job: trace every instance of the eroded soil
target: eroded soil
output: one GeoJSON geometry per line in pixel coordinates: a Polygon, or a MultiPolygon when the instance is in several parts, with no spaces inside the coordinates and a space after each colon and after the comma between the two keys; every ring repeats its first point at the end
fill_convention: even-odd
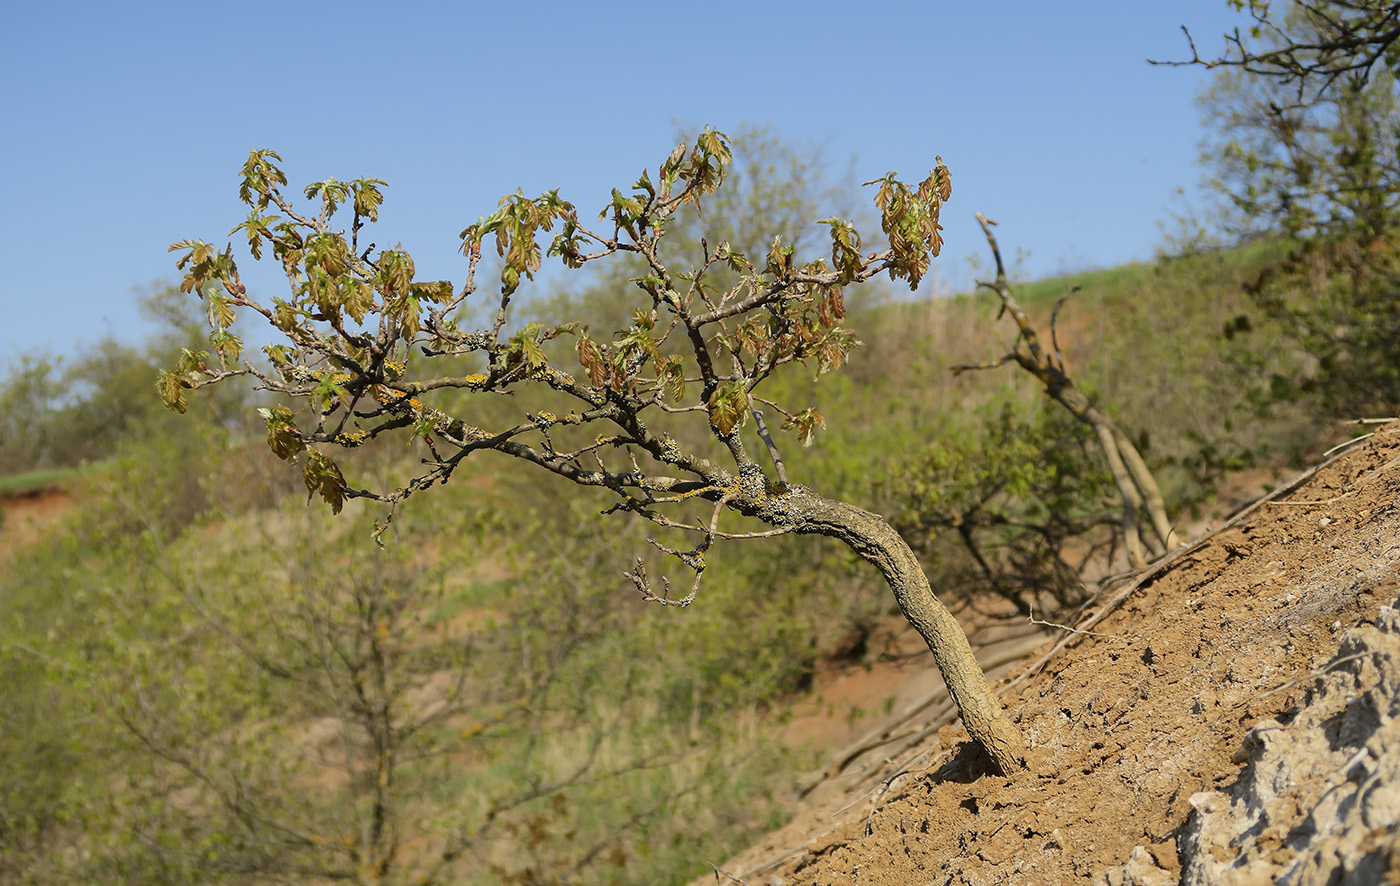
{"type": "Polygon", "coordinates": [[[75,503],[73,496],[65,490],[54,488],[46,488],[33,492],[0,498],[0,558],[7,556],[14,549],[33,542],[44,530],[72,508],[75,503]]]}
{"type": "MultiPolygon", "coordinates": [[[[1038,756],[1037,772],[1009,779],[992,774],[959,726],[946,726],[851,784],[830,779],[788,826],[724,865],[720,881],[758,884],[963,884],[1092,882],[1158,884],[1181,882],[1182,838],[1204,796],[1232,796],[1242,790],[1241,772],[1260,751],[1253,727],[1296,719],[1349,628],[1370,624],[1400,595],[1400,424],[1392,424],[1224,524],[1210,536],[1176,552],[1145,574],[1107,585],[1076,623],[1088,627],[1051,654],[1053,639],[1021,661],[996,687],[1038,756]]],[[[1399,854],[1381,859],[1380,874],[1400,883],[1399,854]]],[[[1211,850],[1227,868],[1234,848],[1227,841],[1211,850]]]]}

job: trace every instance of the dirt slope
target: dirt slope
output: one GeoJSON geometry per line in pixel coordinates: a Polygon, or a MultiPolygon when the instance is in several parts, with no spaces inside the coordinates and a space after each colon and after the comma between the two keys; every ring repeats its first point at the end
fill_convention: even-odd
{"type": "Polygon", "coordinates": [[[1251,864],[1259,876],[1231,882],[1267,882],[1291,863],[1290,882],[1325,882],[1332,873],[1353,882],[1400,882],[1400,842],[1384,824],[1400,805],[1400,789],[1387,774],[1398,733],[1387,718],[1396,713],[1397,664],[1357,664],[1361,634],[1394,637],[1396,617],[1380,610],[1400,595],[1400,423],[1391,424],[1142,574],[1106,587],[1078,623],[1084,632],[1048,642],[999,683],[1004,699],[1040,758],[1038,773],[1014,779],[992,776],[959,727],[951,726],[798,816],[790,825],[724,865],[719,881],[786,886],[824,884],[1179,883],[1212,883],[1251,864]],[[1267,738],[1296,721],[1299,729],[1323,730],[1331,755],[1318,759],[1316,739],[1301,735],[1290,744],[1312,762],[1277,757],[1286,743],[1267,738]],[[1352,831],[1350,859],[1337,845],[1308,849],[1310,834],[1352,831]],[[1356,825],[1318,817],[1356,811],[1356,825]],[[1328,665],[1344,641],[1351,657],[1328,665]],[[1274,784],[1268,806],[1257,782],[1274,784]],[[1212,812],[1223,820],[1202,825],[1212,812]]]}

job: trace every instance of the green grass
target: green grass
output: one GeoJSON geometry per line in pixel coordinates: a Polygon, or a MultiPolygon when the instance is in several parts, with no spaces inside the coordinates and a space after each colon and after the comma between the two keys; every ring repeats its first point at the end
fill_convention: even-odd
{"type": "Polygon", "coordinates": [[[1013,292],[1023,307],[1032,307],[1053,301],[1077,288],[1082,291],[1102,290],[1107,291],[1118,291],[1130,289],[1139,285],[1153,273],[1155,264],[1133,263],[1110,268],[1090,270],[1062,276],[1041,279],[1020,284],[1013,284],[1013,292]]]}
{"type": "MultiPolygon", "coordinates": [[[[1236,247],[1219,252],[1130,263],[1114,267],[1093,269],[1070,274],[1011,284],[1014,294],[1023,308],[1049,304],[1077,287],[1079,292],[1103,294],[1109,298],[1125,296],[1151,283],[1154,279],[1173,272],[1176,266],[1207,262],[1230,269],[1243,277],[1264,259],[1284,248],[1284,244],[1261,242],[1236,247]]],[[[1188,299],[1192,293],[1179,293],[1188,299]]],[[[984,289],[983,295],[991,297],[984,289]]]]}
{"type": "Polygon", "coordinates": [[[87,473],[93,466],[43,469],[29,471],[0,478],[0,497],[12,497],[32,494],[60,486],[72,479],[87,473]]]}

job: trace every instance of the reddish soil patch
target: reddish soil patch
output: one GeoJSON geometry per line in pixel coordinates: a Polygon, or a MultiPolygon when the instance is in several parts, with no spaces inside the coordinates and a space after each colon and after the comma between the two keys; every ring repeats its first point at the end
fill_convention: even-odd
{"type": "MultiPolygon", "coordinates": [[[[874,660],[836,663],[819,663],[811,692],[796,702],[781,733],[786,743],[795,747],[807,741],[817,746],[847,744],[870,732],[887,726],[903,711],[941,689],[942,682],[922,640],[905,619],[895,616],[873,633],[865,645],[875,653],[874,660]]],[[[1000,650],[1033,637],[1044,639],[1045,635],[1023,618],[1015,620],[965,612],[961,620],[970,632],[974,648],[983,662],[995,659],[1000,650]]]]}
{"type": "Polygon", "coordinates": [[[1249,729],[1273,717],[1284,723],[1296,714],[1318,668],[1336,651],[1342,630],[1370,621],[1400,594],[1400,428],[1397,422],[1225,522],[1212,535],[1174,552],[1143,573],[1107,585],[1077,624],[1093,632],[1074,634],[1053,649],[1048,643],[997,685],[1037,757],[1036,772],[1009,779],[988,773],[988,764],[957,725],[938,728],[931,708],[923,722],[936,732],[855,782],[815,791],[791,824],[722,866],[745,884],[954,884],[1103,882],[1177,883],[1181,875],[1179,840],[1194,809],[1189,799],[1200,792],[1230,789],[1250,754],[1249,729]]]}
{"type": "Polygon", "coordinates": [[[61,489],[49,488],[30,493],[0,498],[0,513],[4,513],[0,525],[0,556],[6,556],[15,548],[36,540],[44,528],[54,522],[77,504],[73,497],[61,489]]]}

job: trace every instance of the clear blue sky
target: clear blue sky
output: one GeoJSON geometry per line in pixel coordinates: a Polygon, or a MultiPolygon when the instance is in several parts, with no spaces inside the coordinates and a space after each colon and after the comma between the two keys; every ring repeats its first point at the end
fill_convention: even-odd
{"type": "MultiPolygon", "coordinates": [[[[1188,24],[1205,51],[1237,20],[1222,0],[1074,2],[611,2],[391,3],[12,3],[0,33],[0,166],[5,175],[0,221],[0,359],[40,345],[64,352],[107,333],[134,340],[143,333],[131,289],[175,275],[167,244],[188,236],[220,242],[244,214],[236,196],[236,170],[253,146],[278,149],[294,185],[328,177],[378,176],[391,184],[376,240],[403,242],[425,276],[460,277],[456,233],[510,191],[558,188],[582,209],[598,208],[612,186],[624,187],[672,148],[677,124],[729,129],[759,123],[796,142],[819,140],[840,164],[854,154],[860,176],[872,178],[892,169],[920,178],[940,153],[954,174],[941,279],[959,287],[968,280],[967,256],[981,249],[973,211],[999,219],[1004,247],[1031,251],[1021,270],[1031,277],[1151,257],[1177,186],[1195,187],[1200,126],[1193,100],[1205,78],[1199,70],[1149,67],[1146,57],[1179,57],[1186,48],[1178,26],[1188,24]]],[[[276,278],[258,275],[251,282],[270,296],[276,278]]]]}

